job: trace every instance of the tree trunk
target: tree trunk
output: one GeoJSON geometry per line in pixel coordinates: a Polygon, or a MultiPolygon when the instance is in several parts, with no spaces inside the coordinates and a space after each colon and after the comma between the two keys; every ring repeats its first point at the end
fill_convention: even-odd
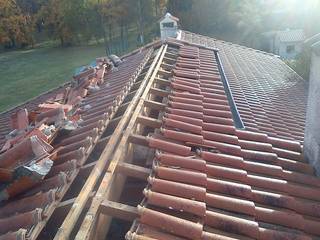
{"type": "Polygon", "coordinates": [[[122,32],[120,32],[121,44],[121,51],[124,51],[125,50],[124,41],[124,28],[123,19],[121,19],[121,23],[120,26],[121,24],[120,29],[121,27],[120,31],[122,32]]]}
{"type": "Polygon", "coordinates": [[[110,45],[109,52],[110,50],[109,54],[111,54],[113,50],[112,33],[112,24],[110,23],[109,22],[108,29],[109,27],[108,32],[108,37],[109,47],[110,45]]]}
{"type": "Polygon", "coordinates": [[[144,39],[143,24],[143,16],[142,5],[141,0],[138,0],[139,14],[139,36],[140,44],[143,45],[144,45],[144,39]]]}
{"type": "Polygon", "coordinates": [[[157,17],[159,14],[159,0],[155,0],[155,16],[157,17]]]}
{"type": "Polygon", "coordinates": [[[125,27],[125,34],[126,36],[125,45],[126,51],[129,47],[129,37],[128,28],[128,24],[126,24],[125,27]]]}
{"type": "Polygon", "coordinates": [[[60,36],[60,43],[63,48],[64,45],[64,40],[63,36],[60,36]]]}

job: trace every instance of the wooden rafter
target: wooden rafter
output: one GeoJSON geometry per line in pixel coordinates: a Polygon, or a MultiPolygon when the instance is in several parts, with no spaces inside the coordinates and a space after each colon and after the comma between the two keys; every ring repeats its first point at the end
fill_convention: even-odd
{"type": "MultiPolygon", "coordinates": [[[[87,202],[90,194],[95,186],[98,180],[103,173],[105,168],[110,161],[113,154],[114,149],[120,140],[123,132],[127,125],[133,110],[138,101],[138,97],[135,96],[129,104],[125,102],[126,108],[123,108],[124,114],[120,121],[118,123],[116,128],[111,136],[108,140],[108,143],[102,152],[94,167],[81,190],[79,194],[76,198],[68,214],[64,220],[56,235],[54,239],[69,239],[70,235],[78,221],[80,215],[83,211],[83,209],[87,202]]],[[[141,85],[147,84],[146,76],[142,82],[141,80],[141,85]]],[[[153,61],[154,63],[159,54],[158,54],[153,61]]],[[[93,198],[93,203],[97,199],[93,198]]],[[[138,90],[136,95],[139,95],[138,90]]],[[[152,64],[149,69],[153,67],[152,64]]],[[[122,102],[124,99],[121,99],[122,102]]],[[[150,73],[152,72],[150,69],[150,73]]]]}
{"type": "MultiPolygon", "coordinates": [[[[102,224],[107,225],[110,220],[106,218],[105,221],[98,215],[101,203],[105,199],[112,199],[112,195],[118,195],[120,191],[116,193],[112,190],[114,189],[110,187],[115,179],[115,173],[118,166],[118,163],[122,161],[125,155],[127,146],[130,142],[128,140],[132,132],[136,125],[138,117],[142,109],[145,107],[144,104],[148,97],[149,91],[152,86],[160,68],[162,61],[167,49],[167,45],[163,45],[159,54],[158,58],[154,67],[151,72],[146,75],[146,80],[145,86],[141,86],[138,91],[142,95],[136,94],[132,101],[137,101],[137,105],[131,117],[130,121],[127,126],[122,138],[113,156],[113,158],[105,175],[93,200],[90,208],[84,219],[84,220],[76,237],[77,240],[89,239],[92,234],[95,230],[96,223],[97,223],[99,217],[99,223],[104,223],[102,224]]],[[[104,229],[98,228],[95,239],[102,236],[106,233],[105,231],[106,227],[104,229]],[[102,231],[101,235],[99,235],[99,231],[102,231]]],[[[124,183],[124,179],[120,182],[124,183]]]]}

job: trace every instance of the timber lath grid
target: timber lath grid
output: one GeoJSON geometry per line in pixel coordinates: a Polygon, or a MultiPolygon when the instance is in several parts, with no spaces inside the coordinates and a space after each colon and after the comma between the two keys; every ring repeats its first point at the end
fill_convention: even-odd
{"type": "MultiPolygon", "coordinates": [[[[114,99],[111,109],[106,109],[99,112],[99,116],[90,115],[85,121],[93,121],[97,118],[103,117],[103,119],[99,120],[96,128],[92,129],[92,133],[87,133],[87,138],[90,137],[92,142],[89,148],[85,150],[82,159],[78,164],[80,167],[76,169],[68,179],[68,183],[60,194],[62,199],[60,203],[47,214],[47,218],[45,222],[32,231],[33,235],[28,237],[28,239],[32,239],[53,238],[56,231],[58,236],[65,225],[64,224],[69,215],[74,209],[79,210],[76,220],[73,225],[68,225],[68,233],[71,234],[73,228],[79,220],[80,214],[86,210],[94,194],[94,184],[99,183],[99,168],[103,168],[108,164],[107,162],[97,161],[97,155],[99,155],[107,144],[119,121],[129,104],[137,88],[141,83],[145,74],[154,58],[155,50],[152,46],[148,51],[143,60],[132,76],[129,76],[127,83],[123,88],[120,94],[114,99]],[[80,205],[76,200],[78,197],[89,182],[90,184],[91,190],[82,201],[80,205]]],[[[63,146],[65,147],[74,143],[72,142],[65,142],[63,146]]],[[[106,81],[108,81],[107,76],[105,76],[106,81]]],[[[86,130],[82,132],[86,135],[86,130]]],[[[73,152],[77,153],[78,150],[73,152]]]]}
{"type": "Polygon", "coordinates": [[[167,97],[169,93],[167,90],[170,84],[172,73],[177,56],[177,45],[169,43],[161,47],[158,58],[156,59],[154,68],[150,68],[151,70],[144,87],[139,88],[140,92],[135,95],[137,103],[135,107],[130,114],[131,118],[127,120],[123,119],[121,121],[129,121],[119,144],[113,153],[111,162],[95,195],[88,211],[75,238],[76,240],[85,239],[104,239],[108,232],[110,225],[113,216],[122,219],[133,221],[137,215],[136,208],[118,202],[126,183],[127,177],[131,177],[146,181],[147,177],[150,173],[150,169],[135,164],[136,159],[141,160],[141,155],[145,156],[144,162],[140,164],[150,167],[154,154],[144,150],[138,147],[148,145],[148,134],[156,134],[161,126],[161,121],[157,120],[163,117],[163,112],[166,106],[167,97]]]}

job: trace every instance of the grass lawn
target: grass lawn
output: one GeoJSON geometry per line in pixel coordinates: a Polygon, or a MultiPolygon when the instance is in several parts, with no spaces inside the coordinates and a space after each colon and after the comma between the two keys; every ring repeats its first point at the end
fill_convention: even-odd
{"type": "Polygon", "coordinates": [[[105,55],[105,48],[101,45],[99,46],[73,47],[67,48],[49,47],[0,53],[0,112],[16,105],[36,96],[47,90],[51,89],[65,82],[70,80],[76,68],[88,64],[97,57],[105,55]]]}

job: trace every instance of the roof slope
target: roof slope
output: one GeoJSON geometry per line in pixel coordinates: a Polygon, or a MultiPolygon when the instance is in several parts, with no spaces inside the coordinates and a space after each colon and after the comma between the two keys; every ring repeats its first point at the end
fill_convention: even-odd
{"type": "Polygon", "coordinates": [[[249,48],[226,42],[184,31],[183,30],[182,35],[183,40],[190,42],[218,48],[224,70],[232,91],[237,106],[246,129],[268,134],[270,136],[278,137],[293,140],[303,141],[306,111],[307,97],[307,84],[300,76],[291,69],[281,60],[274,55],[249,48]]]}
{"type": "MultiPolygon", "coordinates": [[[[92,150],[97,143],[111,118],[113,109],[117,108],[119,102],[124,99],[127,91],[134,82],[151,53],[148,49],[144,49],[126,57],[121,65],[114,71],[108,71],[104,76],[104,80],[97,90],[89,92],[80,103],[82,121],[79,123],[79,127],[67,134],[63,134],[53,143],[54,151],[50,158],[53,160],[54,164],[46,178],[35,186],[27,191],[5,202],[1,202],[0,209],[0,240],[15,239],[35,239],[47,222],[60,201],[61,201],[79,172],[81,166],[85,165],[92,150]]],[[[65,88],[60,88],[40,96],[27,103],[1,115],[3,123],[2,135],[11,130],[7,123],[10,114],[16,111],[21,107],[26,107],[30,110],[36,109],[40,103],[54,99],[61,90],[65,91],[65,88]]],[[[16,150],[14,146],[11,150],[16,150]]]]}
{"type": "Polygon", "coordinates": [[[127,239],[172,239],[176,240],[189,239],[219,239],[223,240],[244,239],[312,239],[320,236],[320,180],[314,176],[313,168],[304,161],[301,151],[301,144],[297,141],[291,141],[252,131],[235,129],[228,100],[226,96],[214,51],[186,45],[180,47],[172,75],[170,87],[165,90],[170,94],[161,101],[167,106],[159,115],[161,129],[147,138],[148,147],[155,150],[153,165],[144,193],[145,197],[138,207],[138,218],[127,235],[127,239]]]}
{"type": "MultiPolygon", "coordinates": [[[[136,160],[140,163],[140,173],[149,175],[144,192],[144,199],[138,207],[138,216],[127,236],[128,239],[220,239],[224,240],[239,239],[309,239],[320,237],[320,180],[314,176],[313,168],[302,158],[302,147],[306,100],[305,82],[277,57],[262,52],[183,31],[183,41],[175,40],[160,42],[129,55],[116,71],[108,72],[98,91],[90,91],[80,104],[82,110],[80,127],[69,134],[63,136],[53,144],[56,154],[51,155],[54,165],[46,179],[29,191],[0,206],[0,240],[13,239],[35,238],[61,200],[71,200],[63,198],[76,177],[80,178],[75,187],[81,192],[89,181],[97,192],[90,203],[89,196],[83,201],[80,210],[77,200],[86,193],[95,195],[92,190],[71,198],[76,198],[70,206],[74,211],[66,211],[73,216],[69,224],[55,225],[53,234],[60,233],[60,240],[69,235],[79,227],[80,240],[93,230],[101,200],[115,200],[123,189],[114,180],[115,176],[135,172],[134,167],[126,173],[121,171],[117,164],[136,160]],[[246,129],[236,129],[230,98],[226,94],[227,88],[223,81],[225,76],[228,81],[237,107],[246,129]],[[95,166],[97,159],[105,162],[102,169],[86,167],[91,175],[96,175],[100,179],[93,183],[90,178],[84,179],[79,172],[83,164],[95,166]],[[104,143],[93,157],[89,154],[97,144],[101,136],[104,143]],[[116,188],[117,194],[108,199],[108,190],[116,188]],[[146,156],[137,145],[143,145],[147,150],[146,156]],[[151,155],[152,169],[141,169],[150,166],[148,160],[151,155]],[[120,121],[117,135],[112,132],[120,121]],[[121,107],[122,115],[113,110],[121,107]],[[102,154],[108,147],[108,158],[102,154]],[[111,155],[121,152],[116,156],[111,155]]],[[[39,102],[54,98],[58,92],[52,91],[27,104],[32,108],[36,108],[39,102]]],[[[2,123],[9,121],[9,113],[4,113],[2,123]]],[[[10,131],[8,123],[2,128],[4,134],[10,131]]]]}

